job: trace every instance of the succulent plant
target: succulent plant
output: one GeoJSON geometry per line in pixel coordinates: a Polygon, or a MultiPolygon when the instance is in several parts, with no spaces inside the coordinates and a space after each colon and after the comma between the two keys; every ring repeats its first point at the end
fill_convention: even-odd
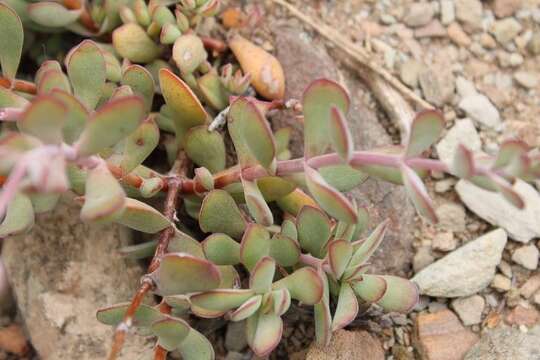
{"type": "Polygon", "coordinates": [[[327,345],[333,331],[347,326],[358,314],[359,305],[375,303],[388,311],[406,312],[414,308],[419,292],[413,282],[394,276],[369,274],[369,259],[382,241],[390,222],[385,220],[366,235],[370,227],[368,213],[345,194],[370,177],[404,186],[419,214],[432,221],[438,220],[422,179],[430,171],[441,171],[468,180],[488,190],[499,192],[518,208],[525,204],[511,186],[516,177],[530,182],[540,177],[540,154],[515,139],[503,143],[497,156],[475,155],[461,144],[451,165],[424,156],[445,126],[441,113],[432,109],[418,113],[410,125],[406,145],[357,151],[346,120],[351,101],[345,89],[331,80],[321,79],[309,84],[297,109],[303,113],[304,156],[293,160],[288,148],[291,128],[272,130],[265,114],[283,106],[284,78],[280,63],[270,54],[237,34],[227,43],[239,63],[223,63],[226,44],[196,35],[201,19],[217,14],[218,0],[182,0],[178,2],[94,2],[86,6],[76,2],[0,2],[0,63],[3,75],[0,79],[0,238],[20,234],[32,228],[35,214],[53,210],[61,195],[71,190],[81,205],[80,220],[91,222],[115,222],[157,238],[150,241],[120,249],[123,255],[136,259],[151,257],[149,269],[132,301],[97,310],[97,319],[116,328],[111,360],[118,354],[129,326],[157,338],[156,359],[177,348],[185,359],[214,359],[211,343],[185,320],[187,313],[207,318],[224,316],[231,321],[246,321],[246,340],[258,357],[268,355],[281,341],[284,314],[291,309],[291,300],[314,307],[317,341],[327,345]],[[92,38],[111,32],[112,44],[86,39],[69,51],[62,61],[43,61],[32,81],[16,79],[23,48],[23,29],[35,32],[73,31],[92,38]],[[147,159],[159,147],[165,150],[171,170],[167,175],[149,167],[147,159]],[[175,214],[180,205],[206,235],[204,240],[192,236],[175,214]],[[163,299],[156,307],[141,303],[148,291],[163,299]],[[236,164],[232,165],[226,149],[226,133],[232,139],[236,164]],[[249,287],[241,288],[241,267],[249,272],[249,287]],[[150,198],[164,201],[160,211],[144,201],[150,198]]]}

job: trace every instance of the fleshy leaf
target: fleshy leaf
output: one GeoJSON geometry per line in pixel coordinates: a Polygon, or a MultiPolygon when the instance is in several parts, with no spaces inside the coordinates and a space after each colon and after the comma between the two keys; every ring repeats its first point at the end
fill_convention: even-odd
{"type": "Polygon", "coordinates": [[[61,194],[53,193],[33,193],[29,195],[33,207],[36,214],[47,212],[53,210],[56,206],[60,198],[61,194]]]}
{"type": "Polygon", "coordinates": [[[199,242],[190,236],[183,232],[175,228],[174,236],[170,239],[168,249],[167,247],[168,252],[180,252],[187,253],[193,256],[201,258],[205,258],[202,246],[199,242]]]}
{"type": "Polygon", "coordinates": [[[273,284],[273,289],[278,289],[285,288],[290,292],[291,297],[307,305],[312,305],[318,303],[321,299],[323,295],[323,281],[317,272],[313,269],[309,267],[304,267],[297,270],[291,274],[273,284]]]}
{"type": "Polygon", "coordinates": [[[55,88],[50,94],[53,97],[61,101],[67,108],[66,120],[63,129],[63,135],[65,143],[71,144],[78,139],[86,124],[89,118],[89,112],[79,100],[69,93],[55,88]]]}
{"type": "Polygon", "coordinates": [[[180,70],[184,74],[190,74],[197,69],[202,62],[206,60],[207,54],[203,44],[200,38],[193,34],[186,34],[177,38],[174,44],[172,52],[172,58],[175,62],[180,70]]]}
{"type": "Polygon", "coordinates": [[[335,107],[340,110],[343,114],[347,114],[349,109],[350,103],[349,97],[345,90],[337,83],[324,79],[320,79],[312,82],[304,92],[302,101],[304,117],[304,138],[305,156],[308,158],[322,154],[326,151],[330,144],[329,130],[331,114],[331,108],[335,107]]]}
{"type": "Polygon", "coordinates": [[[142,27],[135,23],[129,23],[115,29],[112,34],[112,41],[115,49],[121,57],[136,63],[148,63],[154,60],[160,55],[161,51],[159,47],[155,43],[148,35],[142,27]]]}
{"type": "Polygon", "coordinates": [[[258,294],[264,294],[270,291],[275,273],[276,265],[275,261],[270,257],[262,257],[257,263],[251,272],[250,281],[250,288],[258,294]]]}
{"type": "Polygon", "coordinates": [[[316,270],[323,283],[323,295],[320,301],[316,304],[314,306],[315,332],[317,344],[321,346],[328,346],[331,339],[331,327],[332,319],[329,306],[329,288],[328,277],[324,273],[320,267],[316,270]]]}
{"type": "Polygon", "coordinates": [[[27,8],[28,14],[31,20],[40,25],[55,28],[62,28],[76,21],[82,12],[82,8],[74,10],[70,10],[59,4],[60,3],[45,1],[29,4],[27,8]]]}
{"type": "Polygon", "coordinates": [[[249,224],[247,227],[241,242],[240,257],[241,260],[248,270],[252,270],[260,259],[268,255],[270,250],[270,236],[268,231],[260,225],[256,224],[249,224]]]}
{"type": "Polygon", "coordinates": [[[153,240],[142,243],[133,245],[125,246],[119,249],[119,253],[127,258],[136,260],[150,257],[154,255],[155,250],[157,246],[157,241],[153,240]]]}
{"type": "Polygon", "coordinates": [[[77,143],[79,154],[86,156],[94,154],[106,148],[114,145],[137,129],[144,117],[144,107],[143,102],[139,96],[129,96],[110,101],[93,114],[82,133],[77,143]]]}
{"type": "Polygon", "coordinates": [[[246,325],[247,341],[250,347],[258,357],[266,357],[278,345],[281,339],[283,328],[283,323],[281,317],[272,313],[266,314],[259,314],[256,316],[252,316],[248,318],[246,325]]]}
{"type": "Polygon", "coordinates": [[[351,283],[352,289],[354,290],[355,294],[368,303],[372,303],[380,301],[386,292],[387,290],[387,283],[383,277],[378,275],[373,275],[363,274],[361,280],[356,282],[351,283]]]}
{"type": "Polygon", "coordinates": [[[150,116],[139,125],[135,131],[128,136],[125,140],[122,160],[120,166],[124,173],[127,174],[143,162],[152,152],[158,144],[160,135],[159,129],[154,120],[150,116]]]}
{"type": "Polygon", "coordinates": [[[217,110],[222,110],[226,108],[229,102],[228,97],[229,97],[229,93],[223,84],[219,76],[214,72],[209,72],[199,78],[197,82],[200,90],[206,101],[212,107],[217,110]]]}
{"type": "Polygon", "coordinates": [[[225,288],[231,288],[235,289],[240,287],[240,276],[236,270],[234,266],[228,265],[223,266],[218,266],[221,276],[221,281],[218,287],[222,289],[225,288]]]}
{"type": "Polygon", "coordinates": [[[291,266],[295,265],[298,261],[301,253],[300,247],[296,241],[289,237],[281,234],[274,234],[270,242],[270,250],[269,254],[279,265],[284,266],[291,266]]]}
{"type": "Polygon", "coordinates": [[[300,245],[303,249],[315,256],[322,257],[324,247],[330,238],[331,234],[331,224],[330,220],[325,213],[318,209],[310,206],[304,206],[298,215],[296,220],[296,224],[298,231],[298,237],[300,245]]]}
{"type": "Polygon", "coordinates": [[[453,161],[452,168],[453,173],[460,178],[465,179],[471,178],[474,174],[475,167],[474,162],[474,158],[472,152],[463,145],[459,144],[454,155],[453,161]]]}
{"type": "MultiPolygon", "coordinates": [[[[98,321],[106,325],[115,326],[121,322],[130,304],[129,302],[117,304],[97,310],[96,316],[98,321]]],[[[165,317],[159,310],[145,304],[141,304],[135,312],[133,319],[133,325],[139,327],[149,327],[155,322],[161,320],[165,317]]]]}
{"type": "Polygon", "coordinates": [[[10,90],[0,86],[0,107],[9,107],[22,108],[28,105],[29,101],[23,97],[18,95],[14,92],[10,90]]]}
{"type": "Polygon", "coordinates": [[[116,222],[128,227],[144,233],[156,233],[166,228],[171,225],[170,221],[161,213],[149,205],[135,199],[127,198],[125,204],[125,208],[120,218],[116,222]]]}
{"type": "Polygon", "coordinates": [[[247,289],[218,289],[192,295],[190,299],[193,312],[199,316],[202,309],[206,313],[212,312],[217,315],[210,317],[218,317],[228,311],[236,308],[255,295],[254,291],[247,289]]]}
{"type": "Polygon", "coordinates": [[[228,318],[232,321],[236,322],[241,321],[249,317],[255,313],[260,307],[262,302],[263,296],[261,295],[255,295],[242,304],[242,305],[235,310],[228,314],[228,318]]]}
{"type": "Polygon", "coordinates": [[[245,97],[240,97],[234,101],[230,107],[228,118],[228,129],[235,147],[241,167],[244,168],[260,164],[260,165],[268,169],[275,157],[275,144],[271,130],[268,123],[261,112],[254,103],[245,97]]]}
{"type": "Polygon", "coordinates": [[[155,87],[154,81],[152,76],[148,70],[143,67],[139,65],[129,65],[123,72],[121,82],[124,85],[128,85],[132,89],[134,93],[142,97],[144,101],[146,111],[150,111],[152,104],[154,95],[155,87]]]}
{"type": "Polygon", "coordinates": [[[2,30],[0,33],[0,63],[3,75],[9,79],[14,79],[20,62],[23,46],[23,40],[24,36],[23,31],[23,27],[20,19],[16,12],[5,3],[0,3],[0,24],[2,24],[2,30]]]}
{"type": "Polygon", "coordinates": [[[289,194],[296,188],[296,184],[292,182],[277,176],[265,176],[257,179],[257,185],[265,200],[268,202],[274,201],[283,197],[289,194]]]}
{"type": "Polygon", "coordinates": [[[416,172],[406,165],[401,163],[400,167],[404,184],[408,197],[410,198],[419,214],[425,217],[435,224],[438,221],[432,202],[422,181],[416,172]]]}
{"type": "Polygon", "coordinates": [[[189,310],[191,305],[190,303],[189,296],[187,295],[170,295],[172,296],[167,296],[163,298],[166,304],[167,304],[173,308],[173,310],[176,314],[180,313],[184,313],[188,310],[189,310]]]}
{"type": "Polygon", "coordinates": [[[273,224],[273,215],[270,209],[258,187],[256,181],[252,181],[246,180],[242,178],[242,183],[244,190],[244,195],[245,199],[249,212],[254,219],[257,223],[265,226],[269,226],[273,224]]]}
{"type": "Polygon", "coordinates": [[[184,340],[180,345],[178,349],[181,355],[183,360],[215,360],[215,354],[212,345],[207,338],[197,331],[195,329],[191,328],[190,332],[184,340]]]}
{"type": "MultiPolygon", "coordinates": [[[[417,303],[419,298],[419,291],[417,285],[406,279],[394,276],[387,275],[382,277],[386,283],[386,291],[383,297],[377,302],[385,311],[406,313],[412,310],[417,303]]],[[[364,275],[365,278],[368,275],[364,275]]]]}
{"type": "Polygon", "coordinates": [[[284,236],[288,237],[296,241],[298,240],[298,232],[296,226],[294,222],[288,219],[286,219],[282,222],[281,226],[281,230],[280,234],[284,236]]]}
{"type": "Polygon", "coordinates": [[[363,183],[368,177],[368,175],[348,165],[344,164],[339,164],[337,165],[332,165],[318,168],[318,171],[327,183],[338,191],[345,192],[349,191],[355,188],[359,185],[363,183]]]}
{"type": "Polygon", "coordinates": [[[220,273],[218,268],[209,261],[192,256],[185,253],[169,253],[164,255],[157,270],[151,274],[155,281],[157,286],[157,291],[161,296],[180,294],[210,290],[216,288],[220,282],[220,273]]]}
{"type": "Polygon", "coordinates": [[[279,207],[284,211],[294,216],[295,216],[300,212],[302,208],[306,206],[310,206],[315,208],[319,208],[318,204],[309,196],[300,189],[296,187],[296,189],[287,195],[281,198],[276,200],[279,207]]]}
{"type": "Polygon", "coordinates": [[[315,170],[306,165],[305,164],[304,169],[307,185],[310,192],[319,204],[328,214],[337,219],[345,222],[353,224],[357,222],[357,212],[356,210],[345,196],[333,188],[329,186],[319,173],[315,170]]]}
{"type": "Polygon", "coordinates": [[[221,134],[215,131],[209,132],[206,126],[202,125],[191,128],[186,134],[184,147],[187,154],[197,165],[204,167],[211,171],[213,174],[224,169],[226,164],[226,156],[225,145],[223,137],[221,134]]]}
{"type": "Polygon", "coordinates": [[[101,163],[97,166],[89,171],[86,179],[84,204],[81,210],[80,216],[83,221],[112,221],[116,220],[122,215],[126,202],[126,196],[123,189],[115,178],[110,172],[105,163],[101,163]]]}
{"type": "Polygon", "coordinates": [[[246,225],[246,223],[232,197],[225,190],[213,190],[207,194],[203,201],[199,215],[199,224],[203,232],[224,233],[234,238],[240,238],[244,232],[246,225]]]}
{"type": "Polygon", "coordinates": [[[339,329],[343,328],[353,321],[356,317],[359,309],[359,305],[355,294],[353,290],[349,284],[344,281],[341,286],[339,295],[338,302],[332,323],[332,331],[335,331],[339,329]]]}
{"type": "Polygon", "coordinates": [[[291,303],[291,297],[289,291],[285,288],[281,289],[275,290],[271,292],[273,306],[273,310],[276,315],[280,316],[284,314],[289,308],[291,303]]]}
{"type": "Polygon", "coordinates": [[[493,184],[506,200],[519,209],[523,209],[525,207],[525,203],[521,196],[514,190],[512,185],[505,179],[492,173],[489,177],[493,184]]]}
{"type": "Polygon", "coordinates": [[[347,163],[349,162],[352,156],[354,149],[353,139],[345,119],[344,115],[340,109],[336,106],[332,106],[330,110],[330,124],[329,128],[333,146],[344,162],[347,163]]]}
{"type": "Polygon", "coordinates": [[[32,135],[49,144],[61,144],[63,135],[62,131],[66,118],[67,108],[63,103],[55,98],[48,96],[40,96],[32,101],[20,118],[16,123],[20,131],[32,135]]]}
{"type": "Polygon", "coordinates": [[[44,72],[40,78],[40,82],[36,83],[37,89],[37,93],[41,95],[49,93],[54,90],[62,90],[66,92],[71,93],[71,86],[69,80],[65,74],[60,70],[55,69],[51,69],[44,72]]]}
{"type": "Polygon", "coordinates": [[[366,240],[362,241],[359,246],[355,246],[354,253],[350,262],[349,267],[354,267],[358,265],[366,263],[367,261],[380,245],[383,240],[389,225],[389,220],[385,220],[385,221],[379,224],[372,232],[366,240]]]}
{"type": "Polygon", "coordinates": [[[73,87],[74,95],[79,99],[90,109],[95,108],[102,95],[102,88],[105,83],[106,77],[106,67],[105,60],[98,46],[93,41],[85,40],[71,51],[66,58],[66,65],[68,76],[73,87]]]}
{"type": "Polygon", "coordinates": [[[150,326],[153,332],[158,338],[158,344],[162,347],[168,351],[172,351],[176,349],[180,344],[187,336],[190,331],[190,327],[184,320],[167,316],[165,319],[157,321],[150,326]]]}
{"type": "Polygon", "coordinates": [[[501,144],[493,168],[497,169],[506,167],[513,162],[517,160],[528,152],[528,148],[526,144],[521,141],[517,140],[507,140],[501,144]]]}
{"type": "Polygon", "coordinates": [[[336,279],[340,279],[347,267],[353,253],[353,247],[351,243],[345,240],[334,240],[328,244],[328,261],[331,269],[336,279]]]}
{"type": "Polygon", "coordinates": [[[426,110],[417,114],[412,123],[411,126],[408,143],[405,156],[410,157],[418,156],[424,151],[428,149],[432,144],[436,142],[444,128],[444,118],[441,112],[434,110],[426,110]]]}
{"type": "Polygon", "coordinates": [[[217,265],[237,265],[240,261],[240,244],[226,234],[214,233],[207,237],[202,244],[206,258],[217,265]]]}
{"type": "Polygon", "coordinates": [[[7,206],[6,214],[0,224],[0,238],[4,238],[10,236],[22,233],[34,225],[34,212],[30,198],[26,195],[18,192],[7,206]]]}

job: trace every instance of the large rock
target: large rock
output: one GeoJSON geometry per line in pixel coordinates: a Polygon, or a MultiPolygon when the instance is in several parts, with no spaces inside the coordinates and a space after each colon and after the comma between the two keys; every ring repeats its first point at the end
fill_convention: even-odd
{"type": "Polygon", "coordinates": [[[482,335],[480,340],[466,355],[464,360],[536,360],[540,359],[540,326],[537,326],[527,332],[521,332],[520,330],[507,327],[499,327],[488,331],[482,335]]]}
{"type": "Polygon", "coordinates": [[[517,180],[514,186],[514,190],[520,195],[525,202],[525,208],[521,210],[512,205],[500,194],[482,189],[465,180],[460,180],[456,185],[455,189],[463,202],[468,208],[483,219],[492,224],[504,228],[512,239],[523,243],[527,243],[532,239],[540,236],[540,194],[529,184],[521,180],[517,180]]]}
{"type": "Polygon", "coordinates": [[[366,331],[353,331],[339,330],[333,333],[329,346],[322,347],[315,344],[311,346],[307,353],[306,360],[382,360],[385,358],[383,349],[380,342],[366,331]]]}
{"type": "Polygon", "coordinates": [[[421,294],[437,297],[462,297],[472,295],[488,286],[494,277],[496,268],[500,261],[504,247],[507,241],[507,233],[502,229],[498,229],[473,240],[420,271],[412,280],[419,285],[421,294]]]}
{"type": "MultiPolygon", "coordinates": [[[[391,139],[378,121],[374,111],[364,105],[366,90],[355,75],[347,72],[341,72],[324,47],[302,30],[288,26],[283,23],[274,23],[272,27],[275,37],[275,46],[277,50],[277,56],[284,68],[286,79],[286,98],[301,99],[303,91],[311,81],[320,78],[328,78],[338,82],[343,78],[351,96],[351,108],[348,119],[357,149],[366,149],[391,144],[391,139]]],[[[370,179],[352,192],[361,205],[369,206],[372,227],[388,217],[392,222],[385,240],[372,259],[375,271],[384,273],[389,272],[403,275],[410,266],[412,258],[412,247],[415,210],[407,199],[403,188],[370,179]]],[[[293,134],[292,151],[294,157],[302,156],[302,128],[300,123],[296,121],[293,114],[286,112],[272,119],[273,125],[276,129],[286,126],[292,126],[295,130],[293,134]]]]}
{"type": "MultiPolygon", "coordinates": [[[[25,235],[5,239],[2,251],[2,257],[14,291],[19,309],[32,343],[41,359],[67,360],[78,359],[85,360],[104,359],[110,349],[112,329],[96,321],[95,313],[97,308],[115,303],[129,300],[136,290],[141,271],[139,266],[122,258],[117,251],[119,247],[127,244],[128,236],[127,230],[115,225],[86,225],[79,218],[79,207],[74,204],[73,199],[64,199],[53,212],[39,215],[32,231],[25,235]]],[[[129,335],[122,354],[121,359],[151,359],[151,345],[142,337],[129,335]]]]}

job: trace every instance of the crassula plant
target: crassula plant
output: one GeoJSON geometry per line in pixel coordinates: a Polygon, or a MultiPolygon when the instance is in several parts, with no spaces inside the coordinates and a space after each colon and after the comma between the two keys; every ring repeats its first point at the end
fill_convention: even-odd
{"type": "Polygon", "coordinates": [[[370,225],[367,211],[345,194],[370,177],[403,186],[420,215],[436,223],[436,215],[422,179],[429,171],[446,172],[501,194],[519,208],[525,204],[511,186],[517,177],[530,182],[540,177],[540,155],[517,140],[505,141],[495,157],[472,153],[461,144],[451,165],[425,156],[444,128],[444,117],[436,110],[423,110],[411,121],[404,145],[361,151],[355,150],[347,119],[351,100],[342,85],[324,78],[310,83],[294,109],[303,116],[304,156],[293,160],[288,149],[291,128],[272,129],[265,115],[285,107],[283,71],[276,58],[239,35],[231,35],[227,43],[196,35],[201,20],[218,12],[219,0],[93,2],[87,6],[76,1],[27,3],[12,0],[0,4],[0,63],[3,75],[0,79],[0,238],[30,232],[36,215],[53,209],[64,192],[74,193],[73,201],[81,203],[80,221],[100,223],[115,222],[155,238],[118,251],[134,259],[151,258],[148,271],[133,299],[97,310],[97,320],[115,327],[110,359],[117,357],[130,327],[156,339],[155,359],[163,359],[169,351],[178,350],[186,360],[214,359],[212,344],[189,323],[187,315],[246,322],[246,340],[256,356],[267,356],[279,344],[283,330],[282,316],[291,309],[292,302],[313,308],[317,342],[327,345],[333,331],[347,326],[357,317],[360,304],[376,304],[385,310],[407,313],[419,300],[416,284],[395,276],[371,274],[369,259],[383,240],[390,221],[370,225]],[[85,39],[67,53],[61,61],[45,60],[30,81],[15,78],[23,50],[23,26],[27,33],[71,31],[91,38],[111,34],[112,44],[85,39]],[[155,306],[142,304],[148,292],[157,295],[161,302],[155,306]],[[166,159],[147,161],[157,148],[165,150],[166,159]],[[228,49],[232,50],[238,63],[224,63],[228,49]],[[196,227],[189,227],[179,213],[196,220],[196,227]],[[233,146],[229,152],[226,145],[229,136],[233,146]]]}

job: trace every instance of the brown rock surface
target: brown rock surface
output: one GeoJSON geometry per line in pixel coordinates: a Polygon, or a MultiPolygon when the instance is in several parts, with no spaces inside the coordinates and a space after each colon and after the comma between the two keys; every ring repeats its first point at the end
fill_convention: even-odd
{"type": "Polygon", "coordinates": [[[478,340],[478,336],[463,326],[455,314],[449,310],[445,309],[432,314],[426,313],[419,314],[416,320],[414,339],[416,348],[422,360],[461,360],[469,350],[478,340]]]}
{"type": "Polygon", "coordinates": [[[25,335],[22,328],[16,324],[12,324],[0,330],[0,349],[4,350],[11,353],[21,356],[25,355],[29,350],[29,346],[25,335]]]}
{"type": "MultiPolygon", "coordinates": [[[[127,244],[127,231],[117,225],[89,225],[81,222],[78,208],[71,199],[64,199],[53,212],[38,215],[35,227],[26,235],[5,239],[2,255],[17,301],[18,306],[31,341],[41,359],[65,360],[70,359],[86,360],[103,359],[109,350],[113,329],[99,323],[95,316],[96,308],[129,300],[135,290],[141,272],[139,266],[122,258],[117,251],[120,246],[127,244]]],[[[129,335],[120,359],[150,359],[151,345],[142,337],[129,335]]]]}
{"type": "Polygon", "coordinates": [[[314,344],[310,348],[307,353],[306,360],[382,360],[385,358],[383,349],[380,342],[366,331],[353,331],[339,330],[334,332],[329,346],[325,347],[321,347],[314,344]]]}

